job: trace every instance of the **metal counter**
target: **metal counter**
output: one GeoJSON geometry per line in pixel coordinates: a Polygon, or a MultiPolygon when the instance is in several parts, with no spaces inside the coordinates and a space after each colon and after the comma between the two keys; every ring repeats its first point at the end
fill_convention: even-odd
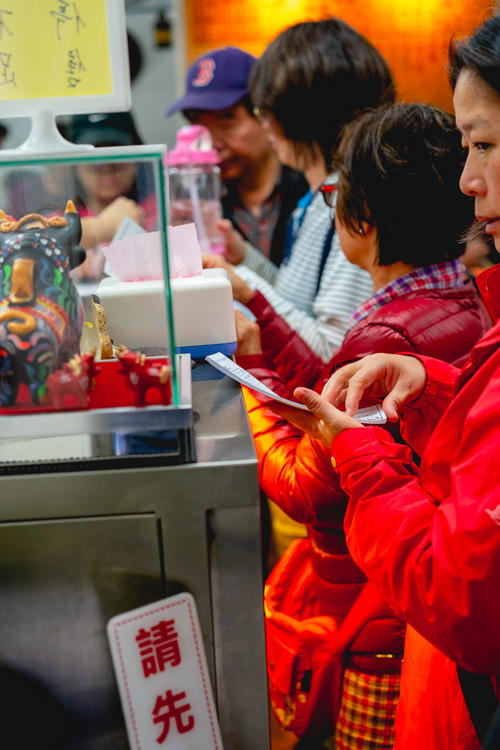
{"type": "Polygon", "coordinates": [[[256,460],[239,386],[229,379],[206,379],[215,371],[204,363],[194,370],[193,401],[197,463],[174,466],[10,476],[0,476],[0,691],[9,697],[2,734],[7,737],[10,722],[20,736],[14,747],[49,747],[53,750],[125,750],[128,746],[104,627],[111,616],[180,591],[191,591],[197,603],[218,710],[225,750],[268,750],[269,738],[262,600],[263,581],[260,534],[260,512],[256,460]]]}

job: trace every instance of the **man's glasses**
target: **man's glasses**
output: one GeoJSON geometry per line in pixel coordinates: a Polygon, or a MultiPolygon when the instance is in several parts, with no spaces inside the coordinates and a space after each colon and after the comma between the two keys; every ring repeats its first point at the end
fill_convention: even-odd
{"type": "Polygon", "coordinates": [[[337,186],[333,184],[323,184],[319,189],[322,194],[324,200],[326,205],[331,208],[334,208],[335,202],[335,194],[337,190],[337,186]]]}

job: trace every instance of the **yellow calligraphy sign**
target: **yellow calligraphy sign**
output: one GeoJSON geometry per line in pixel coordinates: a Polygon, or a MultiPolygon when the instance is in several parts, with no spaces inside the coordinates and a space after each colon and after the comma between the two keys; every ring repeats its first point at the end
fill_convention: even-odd
{"type": "Polygon", "coordinates": [[[112,94],[112,81],[108,35],[107,0],[0,0],[0,100],[54,98],[112,94]]]}

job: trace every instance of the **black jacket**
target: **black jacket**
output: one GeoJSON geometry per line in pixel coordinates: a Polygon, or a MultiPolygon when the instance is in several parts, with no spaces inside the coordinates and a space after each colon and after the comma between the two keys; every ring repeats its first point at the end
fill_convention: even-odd
{"type": "MultiPolygon", "coordinates": [[[[281,264],[283,258],[288,220],[299,199],[308,191],[308,185],[302,173],[282,165],[280,180],[278,187],[280,196],[280,208],[278,218],[273,232],[270,253],[270,260],[278,266],[281,264]]],[[[239,204],[239,196],[233,184],[226,183],[226,193],[222,198],[223,216],[232,222],[234,227],[247,239],[234,217],[234,207],[239,204]]]]}

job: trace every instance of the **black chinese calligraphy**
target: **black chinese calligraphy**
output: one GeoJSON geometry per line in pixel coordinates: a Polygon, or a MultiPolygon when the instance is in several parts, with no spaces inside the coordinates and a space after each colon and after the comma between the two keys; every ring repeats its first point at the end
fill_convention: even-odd
{"type": "Polygon", "coordinates": [[[86,68],[81,58],[80,53],[78,48],[74,49],[70,49],[68,53],[66,70],[67,78],[67,83],[69,88],[77,88],[82,80],[81,74],[86,72],[86,68]]]}
{"type": "Polygon", "coordinates": [[[60,42],[63,38],[64,28],[68,25],[73,27],[73,29],[76,33],[80,32],[81,27],[86,28],[86,25],[80,13],[76,2],[69,2],[69,0],[58,0],[54,4],[54,8],[49,11],[50,15],[55,20],[55,29],[56,37],[60,42]]]}
{"type": "Polygon", "coordinates": [[[17,87],[16,79],[12,64],[12,54],[0,51],[0,86],[11,84],[15,87],[17,87]]]}
{"type": "Polygon", "coordinates": [[[4,32],[5,33],[13,37],[13,33],[8,26],[6,20],[7,22],[6,16],[11,16],[14,12],[6,9],[0,8],[0,40],[3,39],[4,32]]]}

